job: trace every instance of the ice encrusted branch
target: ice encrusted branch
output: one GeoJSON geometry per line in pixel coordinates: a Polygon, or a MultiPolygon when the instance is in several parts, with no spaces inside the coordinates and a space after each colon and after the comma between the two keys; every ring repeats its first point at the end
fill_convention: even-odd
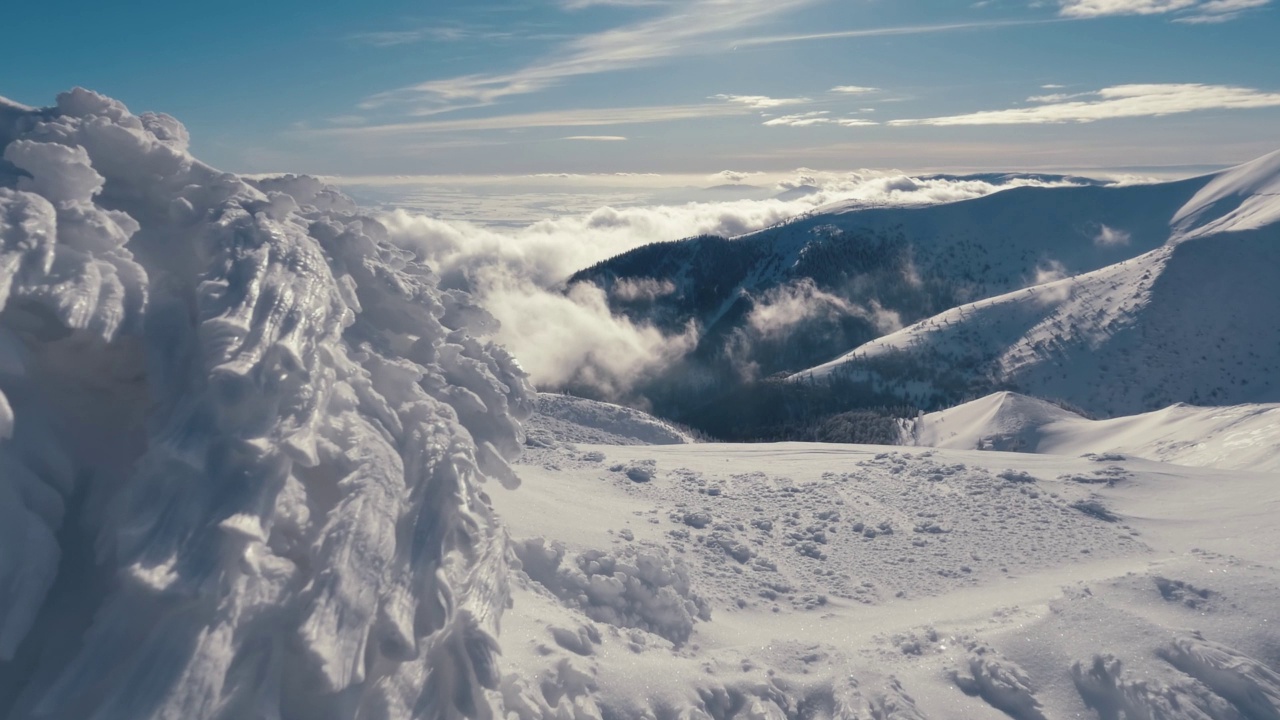
{"type": "Polygon", "coordinates": [[[498,619],[507,602],[507,542],[479,485],[487,475],[510,485],[533,395],[524,373],[506,351],[482,339],[496,323],[464,293],[438,290],[434,274],[340,194],[305,176],[252,182],[214,170],[188,155],[186,129],[167,115],[133,115],[117,101],[77,88],[42,111],[0,102],[0,492],[0,718],[442,718],[487,715],[499,677],[494,660],[498,619]]]}

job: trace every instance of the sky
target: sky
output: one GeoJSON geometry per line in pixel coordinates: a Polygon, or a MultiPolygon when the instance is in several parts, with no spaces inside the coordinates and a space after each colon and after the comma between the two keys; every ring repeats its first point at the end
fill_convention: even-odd
{"type": "Polygon", "coordinates": [[[1280,148],[1280,4],[1274,0],[525,0],[331,2],[221,0],[217,3],[45,1],[6,8],[7,39],[0,47],[0,94],[28,105],[51,105],[56,93],[78,84],[120,99],[136,111],[167,111],[189,126],[195,155],[222,169],[244,173],[288,171],[347,177],[429,176],[508,177],[548,174],[678,174],[890,167],[913,171],[963,169],[1170,169],[1233,164],[1280,148]]]}

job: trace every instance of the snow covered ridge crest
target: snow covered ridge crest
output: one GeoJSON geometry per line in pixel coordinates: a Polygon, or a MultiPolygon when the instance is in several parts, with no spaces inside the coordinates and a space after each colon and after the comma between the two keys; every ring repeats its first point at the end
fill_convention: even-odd
{"type": "Polygon", "coordinates": [[[507,598],[508,543],[479,484],[488,476],[510,486],[534,392],[506,350],[484,340],[497,323],[465,293],[440,290],[431,271],[388,240],[386,229],[314,179],[294,177],[252,183],[208,167],[187,154],[187,131],[171,116],[133,115],[117,101],[77,88],[44,110],[0,102],[0,541],[0,716],[11,718],[442,718],[487,714],[486,689],[498,685],[495,632],[507,598]]]}

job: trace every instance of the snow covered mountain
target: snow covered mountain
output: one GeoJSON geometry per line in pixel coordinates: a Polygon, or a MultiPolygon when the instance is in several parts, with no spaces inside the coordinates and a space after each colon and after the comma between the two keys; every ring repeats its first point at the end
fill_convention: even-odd
{"type": "Polygon", "coordinates": [[[983,177],[1010,184],[1012,188],[972,200],[936,205],[870,208],[854,203],[831,206],[773,228],[731,239],[702,237],[641,247],[574,274],[569,283],[590,282],[606,290],[613,311],[678,332],[693,322],[699,329],[698,360],[719,375],[731,370],[757,377],[806,368],[900,327],[965,303],[1034,285],[1045,279],[1094,271],[1162,247],[1169,238],[1169,219],[1210,184],[1210,177],[1153,185],[1107,186],[1074,178],[983,177]]]}
{"type": "Polygon", "coordinates": [[[1015,393],[1000,392],[956,407],[925,415],[907,425],[907,444],[936,448],[1011,451],[1069,456],[1117,454],[1184,465],[1280,473],[1280,405],[1243,405],[1227,407],[1198,407],[1181,404],[1148,413],[1102,420],[1091,420],[1047,402],[1015,393]]]}
{"type": "Polygon", "coordinates": [[[1153,250],[1103,268],[957,307],[861,346],[842,357],[796,375],[797,379],[837,376],[928,407],[944,406],[1000,388],[1064,400],[1097,415],[1126,415],[1157,409],[1178,402],[1218,405],[1280,401],[1280,284],[1275,283],[1280,267],[1280,151],[1210,178],[1168,219],[1168,241],[1153,250]]]}

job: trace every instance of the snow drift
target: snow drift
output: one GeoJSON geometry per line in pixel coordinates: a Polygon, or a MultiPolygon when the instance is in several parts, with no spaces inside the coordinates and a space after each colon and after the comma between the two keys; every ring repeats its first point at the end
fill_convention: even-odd
{"type": "Polygon", "coordinates": [[[1268,472],[1280,472],[1280,404],[1252,404],[1224,407],[1198,407],[1181,404],[1148,413],[1094,421],[1042,400],[1008,392],[1001,392],[951,408],[922,416],[908,424],[907,444],[948,449],[979,449],[1073,456],[1089,454],[1100,456],[1119,454],[1184,465],[1268,472]]]}
{"type": "Polygon", "coordinates": [[[484,340],[496,323],[463,292],[439,290],[435,276],[341,195],[301,176],[253,183],[204,165],[186,153],[187,131],[171,116],[131,113],[117,101],[77,88],[45,110],[0,103],[0,484],[0,716],[12,718],[377,718],[485,716],[499,678],[494,659],[498,619],[507,602],[508,546],[479,484],[487,477],[514,484],[508,461],[518,456],[533,395],[523,372],[506,351],[484,340]]]}

